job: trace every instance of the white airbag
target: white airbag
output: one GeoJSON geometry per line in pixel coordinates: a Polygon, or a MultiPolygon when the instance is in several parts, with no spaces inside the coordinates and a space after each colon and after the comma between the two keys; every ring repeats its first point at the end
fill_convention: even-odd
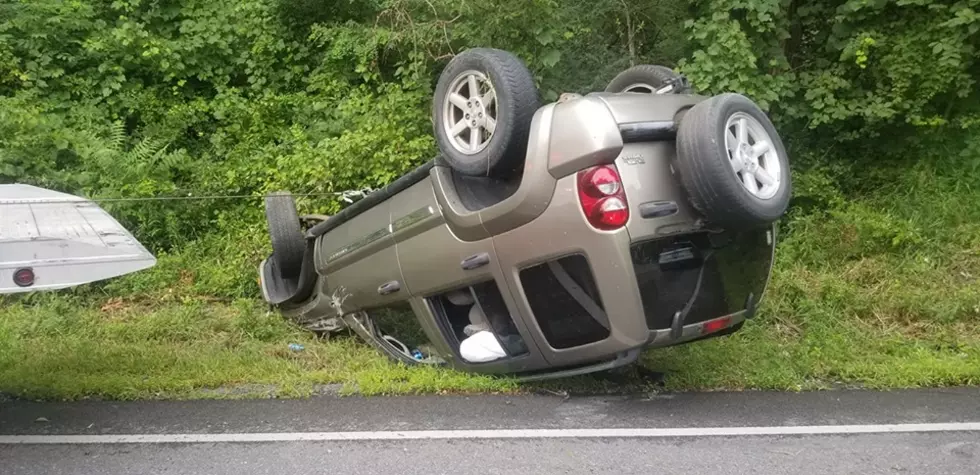
{"type": "Polygon", "coordinates": [[[460,353],[463,359],[472,363],[478,363],[492,361],[506,356],[505,352],[493,334],[488,331],[480,331],[462,341],[460,345],[460,353]]]}

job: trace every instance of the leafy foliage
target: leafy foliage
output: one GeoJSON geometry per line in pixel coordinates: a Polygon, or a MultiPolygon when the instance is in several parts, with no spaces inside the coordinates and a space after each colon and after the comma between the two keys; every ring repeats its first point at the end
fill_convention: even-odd
{"type": "Polygon", "coordinates": [[[686,22],[694,52],[682,62],[682,69],[689,73],[702,90],[714,92],[726,90],[742,91],[777,113],[780,119],[845,140],[882,135],[882,142],[895,129],[903,130],[895,136],[907,135],[911,127],[928,130],[946,126],[975,127],[979,103],[976,91],[977,49],[980,43],[980,0],[863,0],[829,1],[771,0],[711,0],[695,2],[699,14],[686,22]]]}

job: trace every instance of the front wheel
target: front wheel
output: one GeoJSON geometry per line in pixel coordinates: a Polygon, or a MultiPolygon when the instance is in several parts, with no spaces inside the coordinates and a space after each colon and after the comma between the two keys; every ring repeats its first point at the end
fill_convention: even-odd
{"type": "Polygon", "coordinates": [[[265,209],[269,233],[273,252],[273,256],[283,277],[292,279],[300,274],[305,256],[306,243],[294,200],[288,192],[275,192],[265,198],[265,209]]]}

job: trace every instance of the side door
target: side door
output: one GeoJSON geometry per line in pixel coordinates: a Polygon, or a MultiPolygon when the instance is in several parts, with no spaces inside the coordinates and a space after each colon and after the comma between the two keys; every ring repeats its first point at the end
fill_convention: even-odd
{"type": "Polygon", "coordinates": [[[325,278],[322,284],[321,293],[325,294],[346,313],[358,310],[382,306],[408,298],[398,261],[395,243],[392,237],[389,208],[391,200],[386,200],[363,212],[320,238],[317,249],[317,269],[325,278]]]}
{"type": "Polygon", "coordinates": [[[412,295],[425,297],[443,291],[462,287],[474,282],[494,279],[494,269],[499,269],[491,237],[471,242],[461,240],[451,232],[436,200],[430,180],[425,179],[402,192],[391,202],[392,235],[396,243],[398,258],[405,281],[412,295]]]}

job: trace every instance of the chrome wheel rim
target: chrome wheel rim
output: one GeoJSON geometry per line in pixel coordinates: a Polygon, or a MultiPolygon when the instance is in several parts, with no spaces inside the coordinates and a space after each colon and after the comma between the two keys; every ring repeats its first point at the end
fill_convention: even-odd
{"type": "Polygon", "coordinates": [[[776,196],[781,186],[781,162],[770,135],[759,121],[750,115],[743,112],[736,112],[727,119],[725,130],[725,142],[730,164],[735,175],[745,190],[754,197],[763,200],[769,200],[776,196]]]}
{"type": "Polygon", "coordinates": [[[486,74],[473,70],[468,70],[459,74],[451,83],[443,102],[443,128],[453,148],[462,154],[473,155],[483,151],[489,144],[494,134],[497,123],[497,104],[495,91],[492,84],[486,74]]]}

